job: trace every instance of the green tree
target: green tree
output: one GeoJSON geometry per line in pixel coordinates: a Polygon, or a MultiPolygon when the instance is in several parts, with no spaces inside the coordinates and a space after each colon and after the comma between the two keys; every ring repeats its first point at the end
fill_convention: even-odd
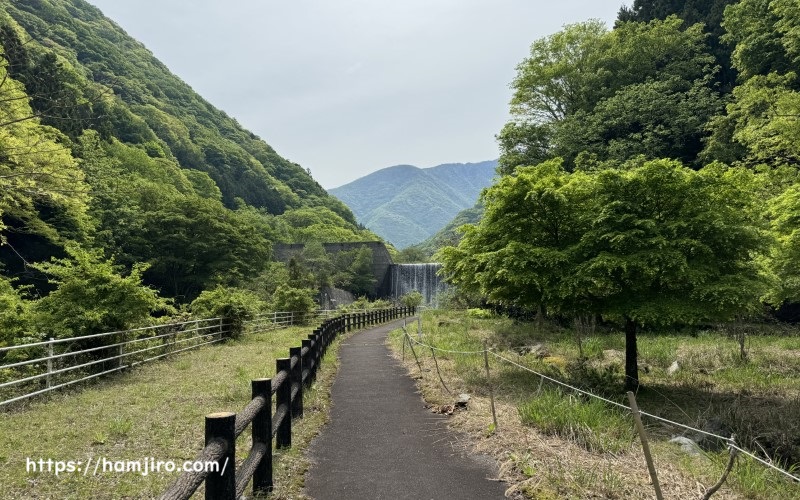
{"type": "Polygon", "coordinates": [[[11,281],[0,275],[0,346],[6,346],[24,343],[24,338],[30,335],[31,320],[30,311],[30,302],[24,299],[20,294],[12,285],[11,281]]]}
{"type": "Polygon", "coordinates": [[[713,89],[714,58],[709,54],[701,24],[684,28],[682,20],[674,16],[645,23],[620,23],[612,32],[596,21],[567,26],[563,31],[533,43],[529,58],[518,66],[518,74],[512,85],[514,93],[511,103],[512,120],[504,128],[498,138],[501,149],[499,170],[507,175],[520,165],[535,165],[548,158],[559,156],[565,158],[567,169],[572,169],[578,156],[585,151],[602,161],[613,160],[619,162],[641,155],[651,159],[667,157],[693,164],[702,148],[702,140],[707,135],[706,122],[721,111],[722,105],[717,91],[713,89]]]}
{"type": "Polygon", "coordinates": [[[731,48],[721,41],[725,31],[722,26],[723,14],[727,6],[738,0],[634,0],[631,7],[623,6],[620,10],[618,17],[618,22],[649,22],[656,19],[665,19],[674,14],[684,21],[685,27],[701,24],[709,35],[707,41],[710,52],[716,58],[716,65],[720,67],[717,80],[724,92],[729,92],[735,83],[737,74],[731,65],[731,48]]]}
{"type": "Polygon", "coordinates": [[[725,9],[726,41],[733,45],[733,63],[740,74],[740,83],[733,91],[733,97],[727,106],[727,113],[714,119],[708,126],[712,133],[704,153],[705,158],[724,161],[745,160],[751,164],[767,163],[774,166],[782,164],[798,164],[800,160],[800,78],[796,72],[797,64],[800,60],[800,9],[796,3],[779,0],[744,0],[725,9]],[[733,156],[729,152],[737,150],[733,156]]]}
{"type": "Polygon", "coordinates": [[[791,186],[770,202],[769,211],[770,220],[777,239],[777,243],[771,263],[775,276],[779,277],[777,287],[770,298],[773,303],[778,306],[785,301],[800,302],[800,187],[796,184],[791,186]]]}
{"type": "Polygon", "coordinates": [[[766,251],[766,240],[756,212],[758,186],[754,175],[744,170],[711,166],[695,172],[674,161],[656,160],[620,169],[608,169],[593,173],[566,173],[556,161],[518,171],[517,175],[505,178],[485,192],[486,216],[477,226],[468,226],[459,247],[443,249],[441,253],[446,274],[457,286],[482,293],[491,301],[533,308],[544,306],[551,312],[569,315],[597,314],[624,324],[626,339],[626,388],[638,386],[636,335],[639,327],[687,323],[728,318],[754,311],[766,289],[765,278],[754,257],[766,251]]]}
{"type": "Polygon", "coordinates": [[[156,291],[142,284],[142,275],[147,266],[143,264],[134,265],[130,274],[122,275],[124,271],[109,260],[105,260],[99,252],[83,250],[76,245],[68,245],[66,249],[69,257],[33,265],[47,276],[50,283],[56,286],[56,290],[33,304],[37,330],[44,334],[48,333],[58,338],[65,338],[126,329],[143,324],[152,312],[169,310],[167,302],[157,296],[156,291]]]}
{"type": "Polygon", "coordinates": [[[218,286],[210,290],[204,290],[190,305],[190,309],[193,315],[200,318],[221,317],[229,330],[228,336],[232,338],[239,338],[244,331],[245,322],[254,318],[256,314],[266,309],[266,305],[253,291],[232,287],[218,286]]]}
{"type": "Polygon", "coordinates": [[[556,158],[534,167],[519,168],[514,176],[506,176],[483,193],[482,200],[486,207],[484,216],[477,225],[465,225],[463,238],[457,247],[444,247],[436,257],[442,261],[447,280],[463,292],[481,294],[493,303],[533,310],[543,307],[554,312],[570,312],[569,293],[564,284],[575,264],[575,249],[582,235],[589,229],[590,217],[595,208],[591,176],[582,172],[569,173],[564,170],[562,162],[556,158]]]}
{"type": "Polygon", "coordinates": [[[58,239],[56,229],[42,220],[39,209],[42,204],[63,208],[65,215],[79,225],[86,225],[85,217],[88,187],[81,171],[67,146],[69,140],[56,129],[42,124],[28,104],[29,98],[21,84],[10,76],[6,59],[0,59],[0,153],[0,235],[0,244],[3,240],[4,219],[13,218],[21,222],[27,232],[45,235],[52,240],[58,239]]]}
{"type": "Polygon", "coordinates": [[[655,161],[628,171],[607,170],[598,174],[596,200],[599,206],[589,231],[582,236],[579,248],[580,261],[575,270],[572,292],[585,294],[602,315],[624,321],[626,340],[626,388],[638,387],[636,336],[638,327],[693,323],[705,320],[727,320],[754,312],[767,289],[763,274],[754,257],[766,251],[766,240],[757,215],[756,183],[752,174],[744,170],[710,166],[696,173],[675,162],[655,161]]]}
{"type": "Polygon", "coordinates": [[[283,311],[301,313],[301,316],[313,312],[317,306],[314,300],[314,290],[306,288],[296,288],[286,285],[280,285],[275,292],[271,304],[271,308],[275,311],[283,311]]]}

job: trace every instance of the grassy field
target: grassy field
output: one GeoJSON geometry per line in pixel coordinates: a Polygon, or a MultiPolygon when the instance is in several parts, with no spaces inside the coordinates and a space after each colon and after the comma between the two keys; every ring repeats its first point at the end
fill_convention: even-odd
{"type": "MultiPolygon", "coordinates": [[[[403,347],[402,332],[394,332],[389,339],[398,357],[403,356],[410,372],[416,377],[432,410],[449,413],[458,393],[471,394],[468,410],[454,411],[451,422],[464,436],[461,447],[494,456],[500,465],[500,476],[511,485],[509,493],[531,498],[650,498],[654,495],[630,412],[543,381],[540,377],[490,355],[491,385],[497,402],[498,426],[493,427],[483,355],[436,352],[435,362],[430,349],[418,345],[414,348],[422,369],[417,364],[409,347],[403,347]]],[[[797,474],[800,465],[800,336],[797,331],[751,326],[746,346],[747,361],[740,360],[738,343],[722,328],[681,333],[642,333],[639,338],[641,388],[636,399],[643,411],[690,426],[727,435],[735,432],[738,443],[762,457],[769,455],[797,474]],[[670,375],[669,368],[677,360],[678,370],[670,375]]],[[[484,341],[501,356],[528,368],[626,405],[627,401],[623,390],[624,336],[621,331],[601,330],[582,340],[583,360],[573,331],[548,324],[543,328],[498,317],[478,319],[461,312],[425,312],[421,341],[440,349],[468,352],[482,350],[484,341]]],[[[729,457],[725,448],[689,455],[668,439],[690,433],[646,417],[647,428],[665,498],[698,498],[719,479],[729,457]]],[[[800,485],[741,455],[726,483],[713,498],[800,498],[800,485]]],[[[408,332],[416,339],[416,324],[408,332]]]]}
{"type": "MultiPolygon", "coordinates": [[[[61,473],[28,473],[26,459],[79,460],[139,460],[151,457],[157,460],[193,461],[203,445],[203,416],[214,411],[240,411],[250,401],[250,380],[275,375],[275,358],[288,356],[288,348],[296,345],[312,331],[313,327],[293,328],[246,335],[239,340],[206,347],[157,362],[70,391],[58,392],[2,413],[0,429],[0,484],[3,498],[113,499],[157,497],[178,474],[154,473],[145,477],[134,473],[61,473]]],[[[308,465],[301,451],[327,419],[328,389],[335,373],[335,343],[324,361],[312,391],[305,393],[305,416],[293,426],[293,450],[277,452],[275,474],[276,492],[271,498],[298,498],[304,472],[308,465]]],[[[244,460],[249,449],[249,429],[237,440],[237,461],[244,460]]]]}

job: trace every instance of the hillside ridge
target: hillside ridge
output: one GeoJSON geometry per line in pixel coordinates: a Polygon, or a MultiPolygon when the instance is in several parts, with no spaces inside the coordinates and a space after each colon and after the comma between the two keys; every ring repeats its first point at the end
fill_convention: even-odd
{"type": "Polygon", "coordinates": [[[335,196],[351,209],[358,222],[399,248],[405,248],[425,240],[447,225],[459,212],[474,206],[481,191],[492,183],[497,164],[495,160],[471,163],[447,163],[428,168],[421,168],[410,165],[396,165],[379,170],[342,186],[330,189],[329,193],[335,196]]]}

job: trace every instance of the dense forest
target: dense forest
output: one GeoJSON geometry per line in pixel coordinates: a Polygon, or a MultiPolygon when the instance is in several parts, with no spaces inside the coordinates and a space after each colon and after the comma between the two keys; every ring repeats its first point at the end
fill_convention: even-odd
{"type": "Polygon", "coordinates": [[[800,73],[800,4],[795,0],[694,1],[690,0],[636,0],[632,7],[622,7],[613,30],[596,21],[581,22],[533,43],[512,84],[511,119],[500,133],[499,182],[481,195],[486,212],[479,223],[464,226],[461,242],[440,251],[447,275],[466,295],[507,308],[563,318],[599,317],[625,329],[627,387],[638,386],[636,335],[639,329],[758,317],[800,300],[800,73]]]}
{"type": "Polygon", "coordinates": [[[204,294],[204,305],[211,297],[279,308],[311,307],[312,288],[322,285],[353,286],[361,261],[338,262],[330,256],[313,256],[295,261],[293,269],[273,261],[273,242],[374,241],[378,238],[358,225],[349,209],[326,193],[303,168],[279,156],[270,146],[203,99],[97,9],[81,0],[4,1],[0,2],[0,280],[0,345],[43,336],[71,336],[127,327],[174,313],[204,294]],[[325,273],[314,275],[303,263],[317,261],[326,257],[325,273]]]}

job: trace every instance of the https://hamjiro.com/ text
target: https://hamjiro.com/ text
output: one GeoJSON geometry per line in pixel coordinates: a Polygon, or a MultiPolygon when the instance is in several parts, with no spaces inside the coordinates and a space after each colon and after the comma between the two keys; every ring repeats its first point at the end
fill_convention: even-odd
{"type": "Polygon", "coordinates": [[[63,474],[80,474],[84,476],[92,475],[117,474],[131,473],[146,476],[150,474],[185,472],[216,472],[224,475],[227,465],[227,457],[224,462],[210,461],[191,461],[159,460],[152,457],[130,460],[114,460],[103,457],[90,457],[85,460],[59,460],[39,458],[39,459],[26,458],[26,471],[30,474],[52,474],[56,476],[63,474]]]}

